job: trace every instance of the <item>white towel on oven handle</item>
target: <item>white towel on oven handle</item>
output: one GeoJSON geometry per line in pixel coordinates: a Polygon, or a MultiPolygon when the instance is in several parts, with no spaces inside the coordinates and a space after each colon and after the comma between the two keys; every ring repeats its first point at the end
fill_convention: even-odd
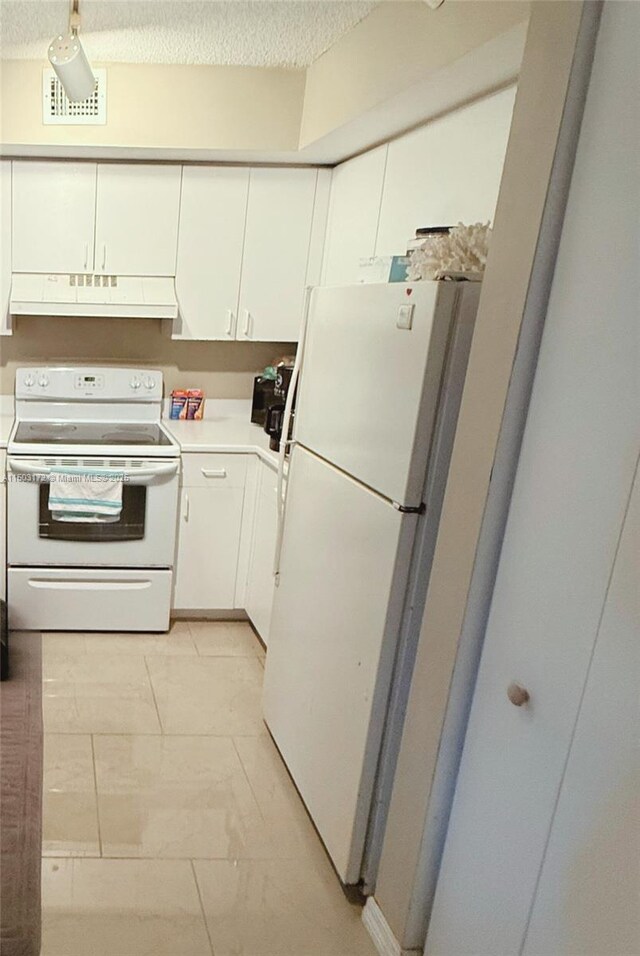
{"type": "Polygon", "coordinates": [[[123,488],[124,474],[110,469],[96,469],[55,467],[51,469],[48,504],[54,520],[80,522],[111,523],[119,520],[122,512],[123,488]]]}

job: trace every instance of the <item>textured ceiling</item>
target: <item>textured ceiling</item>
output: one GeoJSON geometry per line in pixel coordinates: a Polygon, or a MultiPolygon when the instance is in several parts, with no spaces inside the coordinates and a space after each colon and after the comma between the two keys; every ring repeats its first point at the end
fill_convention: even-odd
{"type": "MultiPolygon", "coordinates": [[[[124,62],[238,65],[269,67],[306,67],[373,9],[378,3],[356,0],[170,0],[81,0],[80,7],[82,18],[81,36],[89,59],[124,62]]],[[[67,30],[69,5],[67,0],[0,0],[0,55],[4,58],[45,59],[47,47],[53,35],[67,30]]]]}

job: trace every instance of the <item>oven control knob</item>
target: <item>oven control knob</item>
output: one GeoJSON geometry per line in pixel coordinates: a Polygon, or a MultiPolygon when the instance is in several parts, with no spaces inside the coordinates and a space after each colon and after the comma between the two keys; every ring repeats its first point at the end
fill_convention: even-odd
{"type": "Polygon", "coordinates": [[[140,388],[141,384],[140,380],[136,378],[133,378],[130,383],[130,387],[135,390],[137,390],[140,388]]]}
{"type": "Polygon", "coordinates": [[[35,378],[31,375],[27,375],[24,380],[24,386],[28,388],[32,388],[35,383],[35,378]]]}
{"type": "Polygon", "coordinates": [[[49,383],[49,379],[46,375],[42,375],[39,379],[38,381],[38,385],[43,388],[47,387],[49,383]]]}
{"type": "Polygon", "coordinates": [[[151,390],[155,387],[155,383],[153,379],[149,377],[147,377],[144,382],[145,387],[147,390],[151,390]]]}

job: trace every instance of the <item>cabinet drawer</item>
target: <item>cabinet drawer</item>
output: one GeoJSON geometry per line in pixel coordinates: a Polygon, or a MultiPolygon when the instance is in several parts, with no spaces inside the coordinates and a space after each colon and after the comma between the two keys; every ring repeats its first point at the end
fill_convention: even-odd
{"type": "Polygon", "coordinates": [[[182,487],[228,487],[243,488],[245,483],[247,464],[247,454],[187,453],[182,455],[182,487]]]}

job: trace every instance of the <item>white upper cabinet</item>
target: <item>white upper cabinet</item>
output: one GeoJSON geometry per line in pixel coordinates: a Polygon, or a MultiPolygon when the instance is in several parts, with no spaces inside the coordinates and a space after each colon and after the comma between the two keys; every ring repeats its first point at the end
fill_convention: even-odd
{"type": "Polygon", "coordinates": [[[0,335],[11,334],[11,318],[9,312],[9,302],[11,283],[12,238],[11,233],[11,163],[7,160],[0,160],[0,335]]]}
{"type": "Polygon", "coordinates": [[[274,570],[278,525],[277,473],[261,461],[260,467],[254,527],[246,594],[246,610],[253,624],[264,643],[268,644],[275,585],[274,570]]]}
{"type": "Polygon", "coordinates": [[[174,328],[173,338],[198,339],[235,339],[250,169],[238,167],[191,166],[183,169],[176,275],[176,286],[179,305],[179,317],[174,328]]]}
{"type": "Polygon", "coordinates": [[[167,165],[99,164],[97,182],[95,271],[101,273],[144,276],[175,276],[182,167],[167,165]]]}
{"type": "Polygon", "coordinates": [[[328,285],[350,284],[357,281],[359,259],[374,256],[385,173],[387,150],[386,144],[334,168],[332,180],[323,275],[323,284],[328,285]]]}
{"type": "Polygon", "coordinates": [[[304,295],[310,263],[310,249],[316,245],[312,241],[314,210],[318,170],[309,168],[255,168],[250,171],[249,196],[245,237],[237,339],[286,342],[297,340],[302,318],[304,295]]]}
{"type": "Polygon", "coordinates": [[[386,171],[375,254],[383,256],[405,254],[408,240],[414,236],[416,228],[493,220],[497,200],[515,98],[515,86],[452,113],[389,143],[386,171]]]}
{"type": "Polygon", "coordinates": [[[54,273],[91,271],[93,267],[96,194],[96,164],[69,162],[27,162],[13,161],[13,230],[12,267],[14,272],[54,273]]]}

